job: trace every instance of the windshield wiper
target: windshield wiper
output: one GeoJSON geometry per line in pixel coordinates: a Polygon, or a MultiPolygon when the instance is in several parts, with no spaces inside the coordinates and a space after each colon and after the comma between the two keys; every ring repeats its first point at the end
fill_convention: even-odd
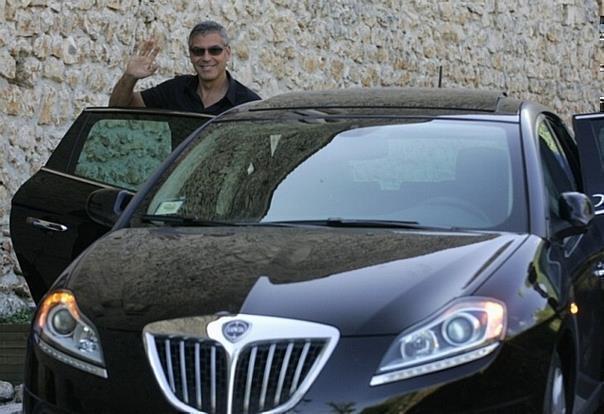
{"type": "Polygon", "coordinates": [[[207,220],[199,219],[195,217],[172,215],[152,215],[148,214],[142,216],[142,221],[151,223],[157,221],[169,224],[175,226],[198,226],[202,227],[221,226],[239,226],[239,223],[230,222],[207,220]]]}
{"type": "Polygon", "coordinates": [[[233,227],[242,226],[292,227],[307,226],[338,227],[341,228],[396,228],[426,230],[453,230],[453,227],[439,227],[422,225],[415,221],[384,220],[366,219],[357,219],[331,218],[319,220],[290,220],[276,221],[254,222],[230,222],[199,219],[195,217],[172,215],[151,215],[147,214],[142,216],[142,221],[151,223],[156,222],[162,222],[174,226],[200,226],[198,227],[227,226],[233,227]]]}
{"type": "Polygon", "coordinates": [[[451,228],[420,225],[417,221],[382,220],[368,219],[352,219],[336,218],[338,217],[321,220],[293,220],[279,221],[261,222],[257,225],[278,226],[285,226],[289,225],[294,226],[298,225],[303,226],[320,226],[331,227],[354,228],[393,228],[416,229],[421,229],[450,230],[451,228]]]}

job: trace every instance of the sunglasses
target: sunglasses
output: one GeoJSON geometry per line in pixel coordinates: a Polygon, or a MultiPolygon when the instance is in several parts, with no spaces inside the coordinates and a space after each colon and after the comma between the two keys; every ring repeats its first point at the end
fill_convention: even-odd
{"type": "Polygon", "coordinates": [[[194,47],[190,47],[189,50],[191,55],[199,57],[204,56],[206,52],[207,51],[209,55],[214,56],[219,56],[224,50],[224,48],[219,46],[213,46],[206,49],[207,48],[194,47]]]}

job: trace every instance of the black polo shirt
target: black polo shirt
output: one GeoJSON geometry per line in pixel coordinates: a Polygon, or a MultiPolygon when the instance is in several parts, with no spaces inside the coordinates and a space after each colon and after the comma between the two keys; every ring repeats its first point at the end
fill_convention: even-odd
{"type": "Polygon", "coordinates": [[[220,100],[207,108],[205,108],[197,92],[199,80],[196,75],[181,75],[161,83],[154,87],[148,89],[141,92],[142,98],[146,107],[171,110],[203,113],[213,115],[217,115],[235,106],[251,101],[261,99],[260,96],[236,80],[227,71],[227,77],[229,82],[229,86],[226,95],[220,100]]]}

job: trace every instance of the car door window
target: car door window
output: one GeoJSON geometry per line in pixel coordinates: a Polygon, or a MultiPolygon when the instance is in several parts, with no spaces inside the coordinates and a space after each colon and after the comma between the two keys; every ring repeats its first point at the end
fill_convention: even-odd
{"type": "Polygon", "coordinates": [[[167,122],[163,121],[128,119],[105,119],[99,121],[92,126],[76,163],[75,174],[78,176],[129,189],[137,189],[168,155],[171,151],[171,133],[167,122]]]}
{"type": "Polygon", "coordinates": [[[583,187],[577,142],[567,129],[563,122],[558,118],[549,115],[546,119],[548,125],[554,136],[556,136],[567,159],[569,167],[569,173],[575,182],[579,191],[584,191],[583,187]]]}
{"type": "Polygon", "coordinates": [[[212,117],[204,115],[137,110],[105,111],[92,109],[78,119],[80,126],[69,131],[70,135],[63,140],[57,150],[62,156],[58,161],[54,153],[49,161],[49,166],[58,171],[64,171],[68,174],[112,186],[135,191],[183,140],[212,117]]]}
{"type": "Polygon", "coordinates": [[[554,227],[559,216],[558,198],[563,192],[572,191],[577,191],[577,181],[575,177],[566,153],[563,146],[558,138],[543,117],[537,122],[537,130],[541,160],[545,184],[546,200],[554,227]]]}

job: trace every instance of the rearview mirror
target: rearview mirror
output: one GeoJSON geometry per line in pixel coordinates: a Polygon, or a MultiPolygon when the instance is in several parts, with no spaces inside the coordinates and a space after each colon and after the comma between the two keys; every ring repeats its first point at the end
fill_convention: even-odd
{"type": "Polygon", "coordinates": [[[92,192],[88,197],[86,205],[86,211],[89,217],[96,223],[109,227],[113,226],[132,198],[134,194],[124,190],[110,189],[102,189],[92,192]]]}
{"type": "Polygon", "coordinates": [[[555,236],[561,239],[573,235],[584,233],[594,217],[595,214],[593,204],[588,196],[582,193],[576,192],[563,192],[558,199],[559,212],[560,218],[571,225],[556,232],[555,236]]]}

